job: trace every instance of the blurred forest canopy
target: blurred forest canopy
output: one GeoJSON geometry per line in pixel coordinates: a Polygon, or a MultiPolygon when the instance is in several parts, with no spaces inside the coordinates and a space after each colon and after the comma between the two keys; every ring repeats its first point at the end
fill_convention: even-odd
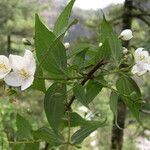
{"type": "MultiPolygon", "coordinates": [[[[34,44],[34,31],[35,13],[39,14],[43,17],[41,21],[45,21],[50,29],[51,29],[58,16],[68,1],[66,0],[4,0],[0,0],[0,54],[7,55],[11,53],[17,54],[22,52],[25,48],[34,50],[33,46],[34,44]]],[[[20,150],[22,149],[18,146],[13,147],[9,141],[13,141],[15,139],[16,125],[15,121],[17,112],[24,114],[34,129],[36,129],[47,123],[43,109],[43,93],[41,92],[30,89],[23,93],[14,91],[4,87],[2,81],[1,83],[0,92],[1,96],[0,101],[0,149],[5,150],[9,150],[11,146],[15,150],[20,150]]],[[[125,124],[124,143],[123,150],[149,150],[150,144],[150,114],[150,83],[149,85],[150,77],[146,75],[142,82],[142,90],[146,104],[143,107],[143,113],[141,118],[145,128],[142,128],[135,120],[129,111],[127,114],[127,118],[125,124]],[[142,149],[137,141],[148,141],[149,145],[144,146],[148,149],[142,149]]],[[[65,42],[70,42],[72,48],[79,43],[87,43],[95,45],[98,45],[101,39],[99,39],[99,25],[102,19],[102,10],[82,10],[78,8],[73,8],[73,10],[71,18],[78,18],[78,24],[72,27],[65,36],[65,42]]],[[[91,135],[83,144],[82,150],[109,150],[111,143],[111,128],[113,116],[108,105],[110,92],[106,90],[103,90],[100,96],[98,95],[92,104],[93,117],[103,116],[107,116],[108,120],[108,126],[97,130],[95,135],[91,135]]],[[[132,17],[132,29],[134,33],[134,39],[130,42],[129,48],[134,49],[138,47],[143,47],[147,50],[150,50],[150,0],[133,0],[133,10],[129,17],[132,17]]],[[[119,4],[117,5],[111,5],[103,9],[103,11],[107,19],[119,33],[122,29],[123,8],[123,4],[119,4]]],[[[74,107],[78,113],[80,104],[76,103],[74,107]]],[[[46,82],[46,86],[50,84],[50,82],[46,82]]],[[[43,142],[41,147],[45,147],[43,142]]],[[[83,117],[85,114],[83,111],[83,117]]],[[[109,79],[111,82],[112,78],[109,79]]]]}

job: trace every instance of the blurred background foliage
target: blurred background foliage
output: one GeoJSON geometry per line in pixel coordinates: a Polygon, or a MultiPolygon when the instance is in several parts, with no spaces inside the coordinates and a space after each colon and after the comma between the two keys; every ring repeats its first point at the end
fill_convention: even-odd
{"type": "MultiPolygon", "coordinates": [[[[22,53],[26,47],[34,50],[34,42],[34,16],[36,12],[43,16],[43,21],[45,21],[51,30],[58,15],[62,10],[67,2],[68,1],[62,0],[0,0],[0,54],[8,55],[10,53],[22,53]]],[[[0,150],[10,150],[14,145],[11,141],[14,141],[16,129],[16,115],[18,112],[27,118],[34,130],[43,125],[47,124],[44,112],[43,111],[43,93],[35,90],[29,89],[24,92],[14,89],[9,88],[4,86],[3,82],[1,82],[0,93],[1,96],[0,101],[0,150]]],[[[146,103],[143,107],[144,113],[141,114],[141,118],[144,124],[144,128],[139,126],[138,124],[129,112],[127,116],[124,140],[124,145],[123,150],[149,150],[150,144],[150,127],[149,129],[150,122],[150,83],[149,85],[150,77],[145,75],[142,79],[136,79],[142,88],[142,90],[146,103]],[[142,141],[146,148],[141,148],[142,141]]],[[[110,91],[103,89],[101,93],[97,96],[90,106],[90,110],[87,112],[77,103],[73,106],[77,112],[81,112],[83,116],[92,115],[89,117],[106,117],[107,115],[108,121],[107,126],[98,130],[90,135],[90,137],[84,141],[82,150],[108,150],[110,146],[111,130],[113,117],[109,107],[109,97],[110,91]]],[[[68,31],[65,37],[65,42],[71,42],[71,48],[78,43],[86,43],[98,45],[100,41],[98,39],[99,24],[102,18],[102,14],[101,10],[83,10],[79,8],[74,8],[72,14],[72,18],[77,18],[79,22],[68,31]]],[[[133,50],[138,47],[144,47],[148,50],[150,50],[150,0],[135,0],[134,3],[135,8],[134,13],[135,16],[132,25],[134,33],[134,38],[131,42],[130,46],[133,50]]],[[[111,5],[103,9],[103,11],[107,19],[120,34],[121,28],[121,24],[123,4],[119,4],[117,5],[111,5]]],[[[112,81],[113,77],[108,80],[112,81]]],[[[51,84],[47,82],[48,85],[51,84]]]]}

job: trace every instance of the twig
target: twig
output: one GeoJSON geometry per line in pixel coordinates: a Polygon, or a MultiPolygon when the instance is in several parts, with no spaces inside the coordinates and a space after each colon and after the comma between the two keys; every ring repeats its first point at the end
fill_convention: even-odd
{"type": "MultiPolygon", "coordinates": [[[[82,85],[83,85],[89,80],[93,78],[93,74],[102,66],[106,64],[107,62],[103,60],[102,60],[94,66],[87,74],[84,79],[79,83],[82,85]]],[[[67,105],[66,103],[66,111],[69,110],[70,110],[70,108],[75,99],[75,95],[72,95],[68,103],[67,105]]]]}

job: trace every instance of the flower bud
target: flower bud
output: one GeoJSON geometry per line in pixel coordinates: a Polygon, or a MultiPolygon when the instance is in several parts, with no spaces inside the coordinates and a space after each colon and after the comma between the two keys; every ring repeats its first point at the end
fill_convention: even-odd
{"type": "Polygon", "coordinates": [[[132,31],[130,29],[126,29],[122,31],[119,37],[120,38],[123,40],[127,41],[131,39],[133,36],[132,31]]]}
{"type": "Polygon", "coordinates": [[[65,48],[68,49],[70,47],[70,43],[66,42],[67,43],[64,43],[65,48]]]}
{"type": "Polygon", "coordinates": [[[123,47],[123,54],[127,54],[128,53],[128,49],[125,47],[123,47]]]}
{"type": "Polygon", "coordinates": [[[30,41],[25,38],[23,38],[22,41],[24,45],[32,45],[30,41]]]}
{"type": "Polygon", "coordinates": [[[104,44],[100,42],[99,44],[99,48],[100,47],[104,44]]]}

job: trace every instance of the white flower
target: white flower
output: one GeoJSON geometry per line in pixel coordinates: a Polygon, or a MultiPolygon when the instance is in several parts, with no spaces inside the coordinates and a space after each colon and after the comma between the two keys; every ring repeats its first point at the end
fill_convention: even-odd
{"type": "Polygon", "coordinates": [[[127,41],[131,39],[133,36],[132,31],[130,29],[126,29],[122,31],[119,37],[123,40],[127,41]]]}
{"type": "Polygon", "coordinates": [[[134,75],[135,74],[139,75],[139,76],[144,74],[148,71],[150,71],[150,57],[148,51],[145,51],[144,48],[138,48],[137,50],[136,48],[135,54],[134,58],[135,56],[135,63],[136,63],[133,67],[131,71],[134,75]]]}
{"type": "Polygon", "coordinates": [[[137,49],[136,49],[135,54],[134,58],[135,56],[135,61],[137,64],[140,63],[144,63],[149,64],[150,62],[150,57],[148,51],[144,50],[144,48],[139,48],[137,49]]]}
{"type": "Polygon", "coordinates": [[[70,43],[66,42],[67,43],[64,43],[65,48],[68,49],[70,47],[70,43]]]}
{"type": "Polygon", "coordinates": [[[0,55],[0,79],[3,79],[11,70],[11,69],[8,58],[6,56],[2,55],[0,55]]]}
{"type": "Polygon", "coordinates": [[[11,86],[17,87],[21,86],[21,90],[25,90],[26,89],[33,83],[35,70],[36,70],[36,65],[35,60],[31,51],[29,50],[25,50],[25,53],[23,57],[16,55],[9,55],[9,61],[11,66],[13,70],[13,72],[9,73],[4,79],[5,83],[11,86]]]}

